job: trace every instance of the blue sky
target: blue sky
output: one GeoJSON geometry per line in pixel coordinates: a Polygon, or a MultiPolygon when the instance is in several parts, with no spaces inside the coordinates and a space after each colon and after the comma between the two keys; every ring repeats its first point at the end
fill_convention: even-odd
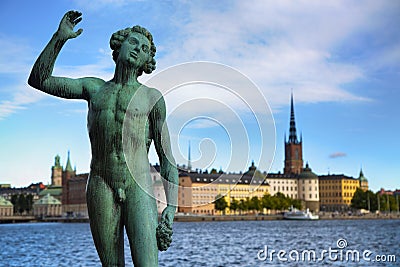
{"type": "MultiPolygon", "coordinates": [[[[240,171],[254,159],[262,170],[283,171],[283,138],[289,127],[290,93],[294,93],[297,130],[303,134],[303,156],[316,174],[341,173],[358,178],[361,166],[373,190],[399,188],[400,144],[400,108],[399,102],[400,66],[400,3],[396,1],[195,1],[162,1],[158,2],[113,0],[89,1],[34,1],[8,0],[0,2],[0,169],[0,183],[10,183],[14,186],[25,186],[37,181],[50,182],[50,168],[57,153],[65,166],[67,151],[71,150],[71,159],[79,173],[89,172],[90,146],[86,128],[86,103],[82,101],[57,99],[30,88],[26,83],[32,65],[57,28],[60,20],[66,11],[73,9],[83,12],[83,20],[78,26],[84,29],[82,35],[66,44],[57,60],[54,74],[69,77],[95,76],[108,80],[112,78],[114,66],[108,44],[111,33],[138,24],[148,28],[153,34],[157,48],[157,71],[143,78],[142,82],[168,67],[190,61],[211,61],[231,66],[245,75],[257,85],[271,108],[276,130],[276,148],[274,161],[260,160],[258,149],[274,150],[261,145],[251,121],[240,107],[235,110],[245,125],[250,146],[240,167],[229,165],[232,147],[229,137],[237,128],[224,129],[211,120],[197,120],[188,124],[173,141],[180,145],[180,151],[175,151],[179,163],[186,163],[187,144],[191,140],[193,167],[212,167],[240,171]],[[204,155],[211,158],[205,163],[201,161],[204,155]]],[[[199,115],[206,109],[212,113],[213,109],[195,102],[184,109],[199,115]]],[[[268,116],[268,106],[256,114],[268,116]]],[[[175,121],[174,112],[170,111],[169,124],[175,121]]],[[[157,159],[152,151],[149,159],[154,163],[157,159]]],[[[174,105],[173,100],[166,99],[168,108],[174,105]]],[[[224,116],[227,111],[217,110],[218,114],[224,116]]]]}

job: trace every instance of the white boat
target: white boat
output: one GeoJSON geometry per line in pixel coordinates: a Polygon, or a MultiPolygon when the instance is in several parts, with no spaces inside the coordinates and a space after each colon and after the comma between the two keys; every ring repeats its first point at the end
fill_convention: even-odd
{"type": "Polygon", "coordinates": [[[317,215],[313,215],[308,209],[305,211],[301,211],[294,208],[293,208],[289,211],[284,213],[284,214],[283,218],[289,220],[318,220],[319,218],[319,216],[317,215]]]}

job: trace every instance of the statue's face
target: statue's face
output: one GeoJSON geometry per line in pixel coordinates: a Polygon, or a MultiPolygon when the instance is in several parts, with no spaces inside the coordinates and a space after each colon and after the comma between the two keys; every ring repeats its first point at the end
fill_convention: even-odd
{"type": "Polygon", "coordinates": [[[148,61],[150,56],[150,43],[148,39],[143,35],[139,33],[133,32],[126,39],[122,44],[120,50],[118,60],[126,61],[130,64],[136,69],[143,67],[148,61]]]}

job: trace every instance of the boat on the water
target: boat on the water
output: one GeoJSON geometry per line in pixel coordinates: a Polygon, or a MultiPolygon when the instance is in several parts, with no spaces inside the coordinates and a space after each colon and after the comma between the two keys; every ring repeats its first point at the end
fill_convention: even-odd
{"type": "Polygon", "coordinates": [[[289,211],[284,213],[284,214],[283,218],[289,220],[318,220],[319,218],[319,216],[317,215],[313,215],[308,209],[305,211],[303,211],[293,208],[289,211]]]}

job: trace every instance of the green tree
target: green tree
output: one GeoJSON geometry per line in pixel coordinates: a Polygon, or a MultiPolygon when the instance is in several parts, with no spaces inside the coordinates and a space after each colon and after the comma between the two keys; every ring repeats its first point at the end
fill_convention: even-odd
{"type": "Polygon", "coordinates": [[[26,198],[24,194],[20,194],[18,197],[17,203],[18,207],[18,211],[21,215],[22,214],[28,209],[28,203],[26,198]]]}
{"type": "Polygon", "coordinates": [[[275,203],[276,201],[276,205],[275,209],[280,210],[285,210],[289,208],[291,204],[290,199],[291,198],[286,197],[283,193],[279,192],[278,192],[274,195],[275,203]]]}
{"type": "Polygon", "coordinates": [[[218,194],[215,199],[214,205],[216,210],[220,211],[224,214],[225,214],[225,210],[228,206],[228,204],[225,199],[221,194],[218,194]]]}
{"type": "Polygon", "coordinates": [[[300,210],[302,209],[302,205],[301,200],[297,199],[290,199],[290,206],[292,206],[297,209],[300,210]]]}
{"type": "Polygon", "coordinates": [[[240,202],[234,198],[232,198],[229,208],[231,208],[229,209],[235,212],[239,209],[239,206],[240,202]]]}
{"type": "Polygon", "coordinates": [[[26,196],[27,207],[26,212],[29,213],[33,210],[33,196],[34,195],[30,194],[26,196]]]}
{"type": "Polygon", "coordinates": [[[15,214],[19,213],[18,210],[18,196],[19,195],[15,194],[11,196],[11,202],[13,205],[13,210],[15,214]]]}
{"type": "Polygon", "coordinates": [[[263,208],[267,209],[268,210],[273,210],[274,208],[272,197],[270,194],[266,193],[262,198],[261,201],[263,208]]]}
{"type": "Polygon", "coordinates": [[[262,203],[262,201],[257,197],[256,196],[252,197],[249,201],[249,210],[258,211],[262,211],[263,208],[262,203]]]}
{"type": "Polygon", "coordinates": [[[248,198],[245,200],[246,199],[241,199],[239,205],[239,211],[243,212],[248,211],[249,207],[248,198]]]}
{"type": "Polygon", "coordinates": [[[351,201],[351,208],[356,209],[368,209],[368,205],[367,201],[368,195],[367,197],[367,192],[364,192],[361,188],[357,188],[355,192],[351,201]]]}

